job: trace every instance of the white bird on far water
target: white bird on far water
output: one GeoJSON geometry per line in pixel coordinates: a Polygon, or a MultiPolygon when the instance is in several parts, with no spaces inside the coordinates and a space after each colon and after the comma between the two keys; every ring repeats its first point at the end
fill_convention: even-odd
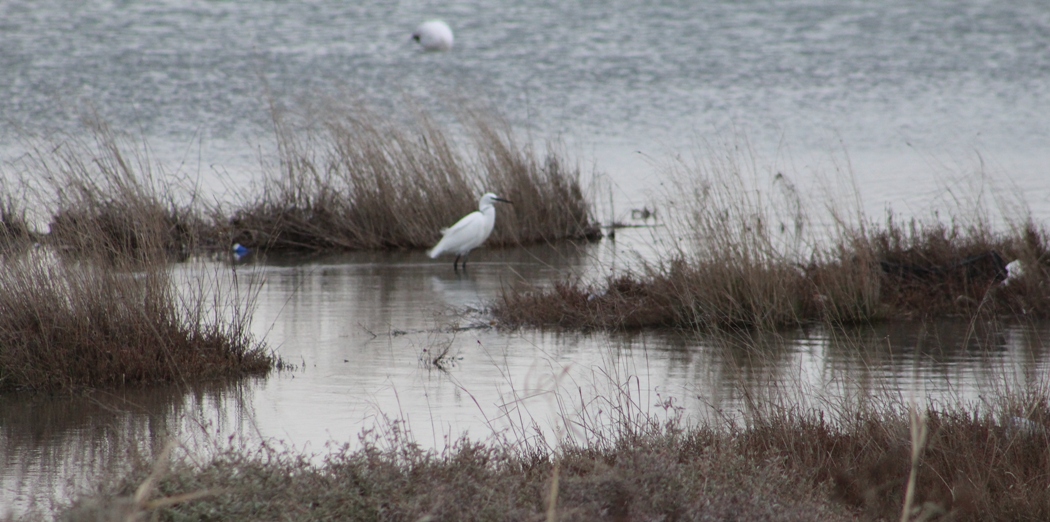
{"type": "Polygon", "coordinates": [[[1024,266],[1019,258],[1005,265],[1006,277],[1000,284],[1003,286],[1009,285],[1012,281],[1018,281],[1024,274],[1024,266]]]}
{"type": "Polygon", "coordinates": [[[454,37],[451,29],[444,21],[438,20],[430,20],[419,25],[411,35],[412,39],[421,44],[422,48],[426,51],[450,51],[453,45],[454,37]]]}
{"type": "Polygon", "coordinates": [[[467,257],[471,251],[481,245],[490,235],[494,227],[495,213],[494,202],[512,203],[509,201],[501,198],[492,193],[486,193],[479,199],[479,210],[468,214],[449,228],[442,230],[443,238],[429,251],[429,257],[433,259],[444,254],[457,254],[454,263],[454,270],[458,271],[458,264],[461,257],[463,258],[462,267],[466,270],[467,257]]]}

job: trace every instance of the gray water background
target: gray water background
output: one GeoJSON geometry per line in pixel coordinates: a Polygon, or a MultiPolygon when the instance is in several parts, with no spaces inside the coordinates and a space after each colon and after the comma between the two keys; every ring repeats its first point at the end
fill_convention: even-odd
{"type": "Polygon", "coordinates": [[[258,151],[273,150],[268,104],[294,107],[327,96],[359,98],[380,109],[397,105],[409,97],[440,116],[462,99],[484,100],[536,141],[560,137],[585,168],[607,177],[621,211],[660,198],[658,164],[675,155],[696,152],[698,142],[750,142],[770,176],[779,170],[803,183],[846,170],[855,178],[867,209],[878,217],[887,206],[898,212],[922,213],[948,191],[973,192],[959,180],[977,177],[1010,194],[1021,193],[1037,218],[1050,218],[1050,197],[1045,180],[1050,138],[1045,122],[1050,104],[1050,9],[1041,1],[825,2],[821,1],[607,2],[532,2],[509,5],[488,2],[47,1],[0,4],[0,140],[7,157],[18,157],[20,135],[56,129],[77,130],[79,114],[94,110],[115,128],[141,135],[166,164],[182,164],[204,178],[231,173],[244,185],[258,175],[258,151]],[[420,53],[408,37],[416,24],[432,17],[449,21],[457,41],[451,53],[420,53]]]}
{"type": "MultiPolygon", "coordinates": [[[[1047,181],[1050,93],[1050,7],[1041,2],[884,2],[722,1],[709,2],[473,3],[166,1],[0,2],[0,158],[13,170],[29,136],[81,132],[80,117],[86,110],[148,142],[156,160],[199,178],[218,193],[230,183],[252,186],[260,177],[259,155],[273,152],[268,104],[294,107],[329,96],[361,98],[374,107],[393,109],[409,97],[445,119],[458,99],[482,100],[506,116],[516,130],[537,141],[560,137],[590,177],[607,186],[614,203],[599,209],[602,221],[631,221],[631,208],[660,207],[666,199],[662,163],[703,150],[703,142],[752,146],[759,179],[782,172],[812,194],[828,182],[852,185],[873,218],[887,208],[920,216],[964,198],[1020,197],[1034,219],[1050,219],[1050,185],[1047,181]],[[421,54],[408,37],[415,24],[437,16],[451,23],[457,44],[450,54],[421,54]]],[[[418,252],[364,253],[309,259],[265,259],[237,267],[239,275],[261,278],[253,331],[296,369],[237,384],[90,393],[87,397],[0,396],[0,506],[16,513],[63,499],[126,464],[128,451],[151,455],[172,435],[201,452],[232,439],[252,446],[264,441],[322,454],[328,444],[354,443],[363,429],[405,427],[426,447],[440,447],[460,434],[524,436],[533,423],[555,440],[573,429],[566,422],[628,401],[657,414],[670,399],[690,421],[741,419],[752,397],[798,397],[800,405],[840,404],[872,393],[979,404],[998,389],[1039,385],[1048,371],[1044,325],[972,327],[967,323],[893,324],[840,333],[817,328],[768,336],[712,337],[687,333],[592,334],[496,330],[482,310],[509,284],[522,280],[541,283],[572,273],[600,276],[658,248],[658,230],[622,229],[615,242],[478,251],[466,276],[418,252]],[[425,365],[426,353],[448,345],[454,358],[444,372],[425,365]]],[[[229,271],[220,263],[203,269],[229,271]]]]}

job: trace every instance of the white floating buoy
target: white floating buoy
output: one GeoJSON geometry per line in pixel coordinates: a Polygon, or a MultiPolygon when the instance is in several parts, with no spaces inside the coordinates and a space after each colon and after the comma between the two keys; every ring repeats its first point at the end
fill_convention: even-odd
{"type": "Polygon", "coordinates": [[[425,51],[449,51],[453,45],[454,37],[451,29],[444,21],[438,20],[430,20],[419,25],[411,35],[412,39],[419,43],[425,51]]]}

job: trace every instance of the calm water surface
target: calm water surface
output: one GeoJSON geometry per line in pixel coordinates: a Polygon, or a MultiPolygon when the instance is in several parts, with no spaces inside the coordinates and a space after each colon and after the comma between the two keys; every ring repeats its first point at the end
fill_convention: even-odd
{"type": "Polygon", "coordinates": [[[781,171],[803,183],[818,185],[844,171],[853,173],[867,210],[879,217],[887,205],[898,212],[924,213],[931,202],[946,203],[973,189],[959,179],[976,179],[1008,194],[1023,194],[1036,217],[1050,219],[1050,191],[1045,180],[1050,158],[1050,88],[1050,9],[1040,0],[1001,2],[977,0],[815,2],[803,0],[688,2],[535,2],[511,6],[482,0],[402,3],[329,1],[272,2],[13,0],[0,5],[0,149],[8,159],[24,152],[18,138],[29,131],[76,130],[79,113],[94,110],[116,128],[142,135],[168,167],[204,179],[231,174],[239,185],[249,184],[259,170],[258,154],[273,150],[268,104],[292,106],[329,96],[361,98],[378,107],[396,107],[407,93],[440,117],[463,98],[485,100],[538,141],[560,135],[585,165],[606,176],[621,210],[647,202],[659,204],[659,175],[652,162],[697,150],[697,142],[750,142],[766,176],[781,171]],[[407,36],[420,21],[434,17],[447,19],[457,35],[452,53],[419,53],[407,36]]]}
{"type": "Polygon", "coordinates": [[[646,332],[614,335],[493,329],[483,309],[507,286],[525,281],[544,282],[572,273],[593,274],[616,267],[631,256],[630,240],[644,240],[647,230],[625,229],[614,242],[475,252],[467,273],[455,274],[446,259],[436,263],[421,253],[364,253],[312,259],[266,259],[237,266],[238,279],[261,281],[253,328],[293,369],[237,383],[158,389],[96,392],[83,397],[0,396],[0,500],[18,512],[31,505],[41,510],[92,483],[99,475],[122,470],[131,455],[153,455],[172,437],[186,445],[199,458],[230,444],[253,447],[265,441],[322,456],[331,444],[355,444],[366,429],[406,431],[423,446],[438,448],[463,434],[482,439],[497,435],[516,439],[535,437],[535,427],[550,439],[585,436],[576,423],[597,427],[616,418],[619,410],[665,415],[667,404],[679,409],[689,422],[745,418],[755,398],[832,410],[869,396],[981,404],[981,397],[1003,389],[1043,383],[1049,366],[1045,324],[970,329],[968,323],[896,324],[838,332],[819,328],[775,334],[700,335],[683,332],[646,332]],[[448,348],[449,359],[440,369],[426,363],[428,355],[448,348]]]}
{"type": "MultiPolygon", "coordinates": [[[[273,153],[268,103],[293,107],[324,97],[359,97],[380,108],[395,107],[407,94],[444,119],[459,98],[484,99],[537,141],[559,136],[611,192],[612,205],[601,198],[600,219],[630,221],[630,208],[663,204],[661,163],[703,150],[697,143],[750,144],[760,182],[781,172],[811,193],[826,184],[854,184],[865,211],[879,217],[885,208],[918,215],[972,198],[987,202],[1020,195],[1036,220],[1050,220],[1050,129],[1050,9],[1041,1],[824,2],[790,1],[535,3],[510,6],[488,2],[268,2],[16,0],[0,3],[0,152],[4,172],[16,171],[28,134],[79,131],[79,114],[94,110],[114,127],[143,137],[166,170],[197,178],[218,197],[228,184],[250,187],[260,176],[259,156],[273,153]],[[448,54],[420,54],[407,37],[416,24],[431,17],[445,18],[456,32],[456,48],[448,54]]],[[[654,251],[650,229],[622,230],[616,242],[477,252],[464,276],[420,253],[359,254],[315,259],[261,260],[237,267],[239,275],[262,277],[254,330],[293,368],[259,380],[184,389],[101,392],[82,398],[0,396],[0,506],[19,512],[84,488],[100,471],[121,468],[129,452],[151,456],[170,435],[203,453],[218,443],[276,441],[320,453],[328,442],[352,442],[369,426],[408,428],[421,444],[438,447],[459,434],[517,436],[534,424],[552,436],[574,434],[571,421],[630,405],[657,413],[669,399],[691,420],[740,416],[749,406],[743,397],[792,396],[814,405],[877,392],[971,401],[1004,386],[1040,383],[1047,370],[1044,324],[972,330],[965,324],[899,324],[846,332],[818,329],[746,338],[653,332],[619,335],[496,330],[482,311],[508,284],[543,283],[574,272],[590,277],[617,270],[654,251]],[[443,370],[425,364],[427,355],[447,347],[453,357],[443,370]]]]}

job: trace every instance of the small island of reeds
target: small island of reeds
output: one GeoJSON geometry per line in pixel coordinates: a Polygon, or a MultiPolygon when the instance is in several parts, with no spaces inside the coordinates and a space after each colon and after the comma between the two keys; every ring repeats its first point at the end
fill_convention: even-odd
{"type": "Polygon", "coordinates": [[[732,328],[782,329],[817,323],[837,325],[893,320],[930,320],[950,317],[1043,319],[1050,317],[1050,235],[1044,226],[1023,215],[993,222],[987,209],[978,204],[955,215],[901,218],[890,212],[879,222],[857,213],[845,213],[826,200],[802,198],[797,187],[782,173],[771,174],[765,192],[755,187],[757,173],[732,150],[694,165],[676,164],[668,176],[676,190],[667,199],[663,214],[667,216],[657,237],[659,255],[599,279],[569,276],[549,283],[509,285],[491,307],[502,325],[612,330],[665,327],[706,330],[732,328]]]}

